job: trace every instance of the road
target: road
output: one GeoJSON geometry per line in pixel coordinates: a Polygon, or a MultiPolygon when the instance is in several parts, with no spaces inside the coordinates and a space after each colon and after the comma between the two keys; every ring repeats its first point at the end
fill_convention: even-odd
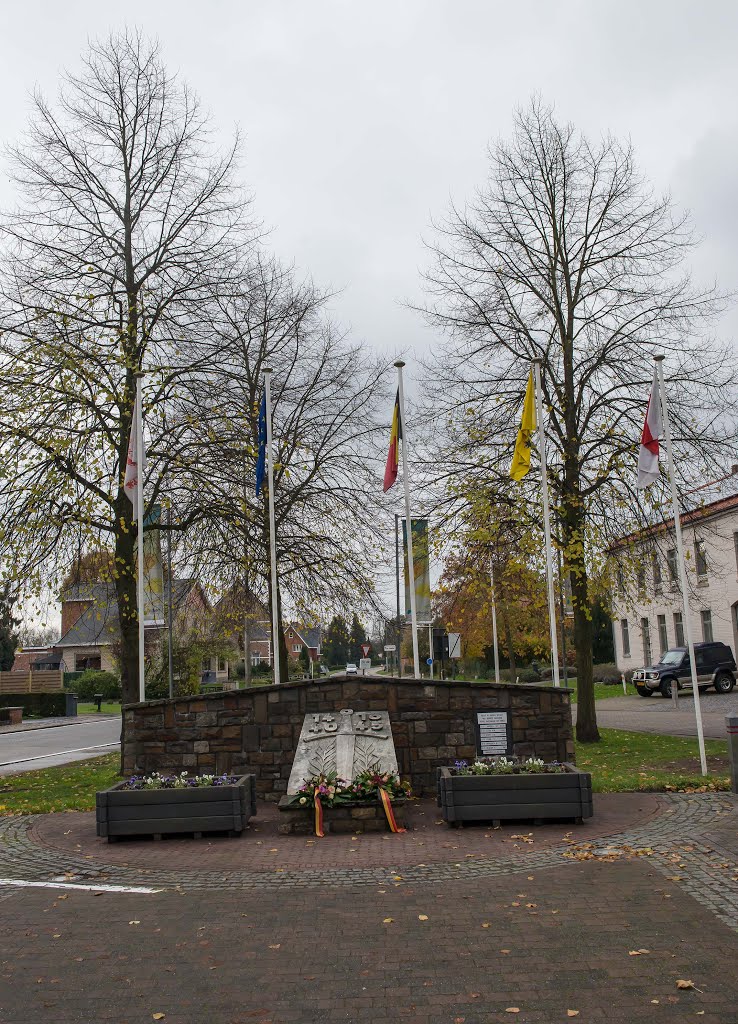
{"type": "Polygon", "coordinates": [[[120,731],[120,718],[116,716],[87,720],[80,718],[75,724],[0,734],[0,776],[49,767],[88,758],[119,749],[120,731]]]}
{"type": "MultiPolygon", "coordinates": [[[[597,720],[600,727],[678,736],[696,736],[694,701],[692,695],[679,695],[678,710],[674,710],[671,700],[666,700],[659,696],[648,699],[633,695],[597,701],[597,720]]],[[[720,694],[707,691],[702,693],[700,702],[702,714],[704,735],[708,738],[726,739],[725,714],[738,712],[738,690],[728,694],[720,694]]],[[[576,722],[576,704],[571,708],[576,722]]]]}

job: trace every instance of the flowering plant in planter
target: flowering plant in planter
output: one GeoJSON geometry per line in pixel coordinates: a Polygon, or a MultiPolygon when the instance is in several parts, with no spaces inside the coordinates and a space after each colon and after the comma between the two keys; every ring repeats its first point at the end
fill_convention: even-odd
{"type": "Polygon", "coordinates": [[[347,799],[347,788],[349,784],[345,780],[339,779],[335,772],[328,772],[315,775],[305,779],[299,789],[297,794],[290,802],[307,808],[315,806],[316,796],[323,805],[331,806],[335,803],[339,803],[347,799]]]}
{"type": "Polygon", "coordinates": [[[375,768],[360,772],[353,781],[348,784],[347,791],[352,799],[373,799],[378,797],[382,789],[386,791],[391,798],[406,797],[410,795],[411,789],[409,782],[402,782],[397,774],[390,772],[380,772],[375,768]]]}
{"type": "Polygon", "coordinates": [[[531,757],[524,760],[517,760],[502,756],[494,758],[478,759],[470,764],[463,760],[457,760],[451,770],[453,775],[464,776],[476,776],[526,774],[558,774],[566,771],[565,767],[557,762],[546,763],[540,758],[531,757]]]}
{"type": "Polygon", "coordinates": [[[128,790],[165,789],[181,789],[205,787],[232,786],[239,781],[237,776],[205,774],[197,776],[191,776],[185,771],[177,775],[162,775],[159,771],[147,776],[131,776],[120,788],[128,790]]]}
{"type": "Polygon", "coordinates": [[[391,805],[392,799],[404,798],[410,795],[410,784],[401,782],[398,775],[391,772],[380,772],[377,766],[359,773],[352,782],[339,778],[335,772],[323,773],[306,778],[295,795],[290,800],[288,804],[314,810],[316,835],[323,837],[323,807],[346,805],[357,802],[378,799],[383,806],[391,832],[405,832],[397,825],[391,805]]]}

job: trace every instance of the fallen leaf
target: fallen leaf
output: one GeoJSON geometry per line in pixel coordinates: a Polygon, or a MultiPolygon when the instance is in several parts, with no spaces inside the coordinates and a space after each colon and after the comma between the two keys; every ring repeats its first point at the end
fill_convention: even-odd
{"type": "Polygon", "coordinates": [[[569,1017],[573,1017],[578,1016],[580,1011],[579,1010],[571,1009],[567,1009],[567,1016],[569,1017]]]}
{"type": "Polygon", "coordinates": [[[390,917],[383,919],[383,923],[387,924],[389,923],[393,923],[394,919],[390,917]]]}
{"type": "Polygon", "coordinates": [[[502,954],[508,955],[511,951],[510,949],[501,949],[500,952],[502,954]]]}
{"type": "Polygon", "coordinates": [[[487,929],[488,929],[492,926],[489,924],[491,923],[486,922],[482,923],[482,928],[487,929]]]}
{"type": "Polygon", "coordinates": [[[130,925],[138,925],[140,924],[140,920],[132,920],[127,923],[130,925]]]}
{"type": "Polygon", "coordinates": [[[520,1011],[518,1007],[508,1007],[505,1012],[512,1013],[519,1013],[520,1011]]]}
{"type": "Polygon", "coordinates": [[[162,1012],[152,1013],[152,1019],[157,1020],[161,1020],[165,1018],[166,1014],[162,1012]]]}
{"type": "Polygon", "coordinates": [[[423,914],[421,914],[417,916],[420,921],[426,921],[428,920],[428,916],[423,914]]]}
{"type": "Polygon", "coordinates": [[[676,987],[683,990],[692,989],[696,988],[693,981],[689,980],[681,979],[676,980],[676,987]]]}
{"type": "Polygon", "coordinates": [[[650,950],[643,948],[629,951],[629,956],[636,956],[650,953],[650,950]]]}
{"type": "Polygon", "coordinates": [[[279,949],[281,946],[281,944],[272,944],[274,945],[269,945],[269,948],[272,949],[279,949]]]}

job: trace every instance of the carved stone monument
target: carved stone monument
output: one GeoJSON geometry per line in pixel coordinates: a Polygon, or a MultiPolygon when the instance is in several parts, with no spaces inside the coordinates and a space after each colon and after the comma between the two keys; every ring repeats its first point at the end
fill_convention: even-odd
{"type": "Polygon", "coordinates": [[[382,772],[397,772],[397,762],[388,711],[367,711],[355,712],[350,709],[343,709],[337,713],[319,713],[306,715],[298,743],[287,790],[288,795],[296,794],[304,779],[317,774],[335,772],[339,778],[350,781],[360,772],[376,767],[382,772]]]}

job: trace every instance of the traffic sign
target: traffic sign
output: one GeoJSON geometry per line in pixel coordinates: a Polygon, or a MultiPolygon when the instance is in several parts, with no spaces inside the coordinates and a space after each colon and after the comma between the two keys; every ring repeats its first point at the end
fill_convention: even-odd
{"type": "Polygon", "coordinates": [[[360,644],[363,657],[366,658],[368,657],[371,650],[371,644],[367,643],[360,644]]]}
{"type": "Polygon", "coordinates": [[[359,666],[360,670],[364,671],[371,668],[371,659],[367,658],[359,660],[359,666]]]}
{"type": "Polygon", "coordinates": [[[384,645],[384,651],[387,652],[395,652],[397,648],[396,649],[396,645],[388,644],[389,645],[384,645]]]}
{"type": "Polygon", "coordinates": [[[434,662],[433,663],[433,658],[429,657],[426,660],[427,665],[432,666],[434,662]]]}
{"type": "Polygon", "coordinates": [[[450,658],[461,658],[461,635],[457,633],[448,633],[449,655],[450,658]]]}

